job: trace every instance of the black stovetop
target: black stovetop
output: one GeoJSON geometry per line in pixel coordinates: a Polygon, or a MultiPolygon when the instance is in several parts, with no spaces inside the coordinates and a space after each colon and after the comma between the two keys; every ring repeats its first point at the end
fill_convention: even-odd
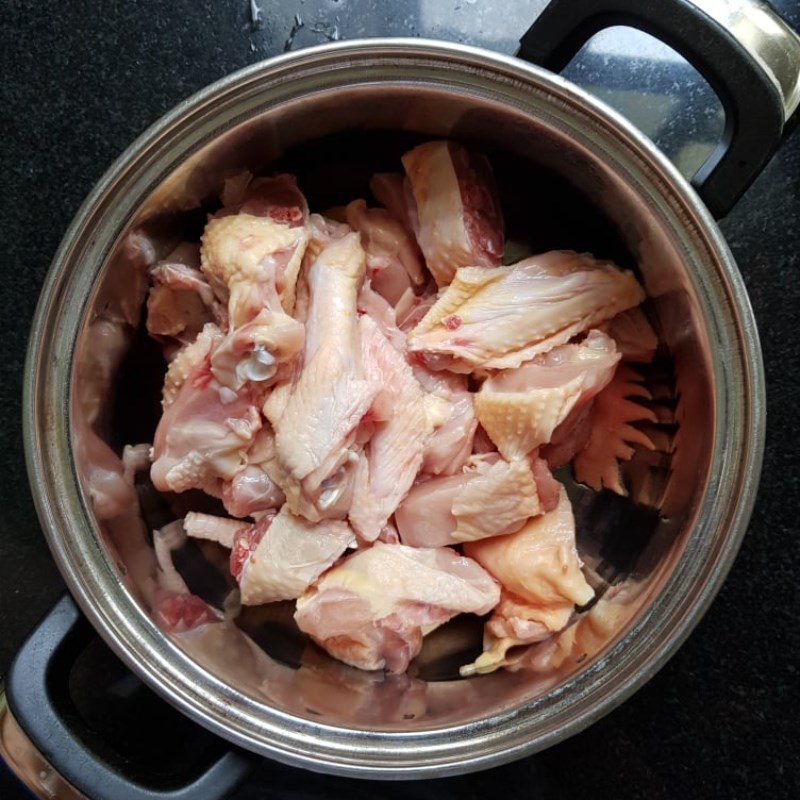
{"type": "MultiPolygon", "coordinates": [[[[0,676],[29,630],[64,590],[38,527],[25,474],[19,419],[24,348],[38,291],[56,246],[82,199],[113,160],[135,136],[178,101],[217,78],[276,53],[339,38],[382,35],[439,37],[510,52],[545,0],[317,0],[259,1],[262,19],[253,24],[250,0],[171,0],[167,2],[61,2],[13,0],[6,8],[0,39],[3,67],[0,238],[6,266],[0,289],[0,334],[3,344],[1,394],[4,417],[0,437],[0,676]]],[[[764,476],[749,532],[728,580],[710,611],[680,651],[650,683],[621,707],[583,733],[536,756],[482,774],[412,784],[375,784],[316,775],[266,762],[235,797],[485,797],[497,793],[508,798],[610,796],[617,798],[797,796],[800,789],[800,729],[797,724],[799,629],[797,623],[800,550],[796,507],[800,502],[797,418],[800,300],[800,134],[797,130],[721,226],[746,280],[760,328],[766,363],[769,414],[764,476]]],[[[723,127],[719,107],[707,86],[684,63],[643,35],[617,30],[602,35],[567,69],[567,75],[631,117],[689,174],[723,127]]],[[[773,2],[795,27],[800,26],[798,0],[773,2]]],[[[0,798],[7,800],[24,796],[0,771],[0,798]]]]}

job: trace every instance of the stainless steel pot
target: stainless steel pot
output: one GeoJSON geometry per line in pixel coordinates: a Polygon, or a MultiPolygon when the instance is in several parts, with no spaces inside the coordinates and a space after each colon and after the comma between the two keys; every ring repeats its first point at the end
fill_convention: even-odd
{"type": "MultiPolygon", "coordinates": [[[[26,372],[25,431],[30,476],[43,528],[71,592],[96,629],[132,670],[181,711],[233,743],[291,764],[340,774],[394,778],[442,775],[486,768],[549,746],[592,723],[641,686],[674,652],[706,610],[733,562],[755,498],[764,440],[764,384],[757,332],[741,277],[711,214],[693,188],[649,140],[604,104],[546,69],[479,49],[433,41],[376,39],[327,45],[274,58],[228,77],[181,104],[138,139],[110,169],[80,209],[55,258],[36,313],[26,372]],[[168,637],[149,617],[154,564],[139,506],[98,507],[92,482],[113,478],[119,464],[103,444],[147,432],[147,372],[138,373],[136,330],[144,291],[144,268],[183,231],[196,230],[204,201],[218,192],[224,176],[241,167],[259,168],[287,162],[313,185],[318,205],[363,186],[363,178],[418,136],[460,138],[491,152],[517,180],[517,201],[542,210],[551,196],[590,216],[599,248],[638,268],[675,367],[666,384],[674,412],[670,455],[657,466],[643,462],[631,479],[647,484],[660,515],[638,516],[576,488],[577,505],[590,528],[584,531],[583,553],[609,591],[610,616],[587,621],[592,635],[553,671],[523,670],[461,680],[436,668],[442,653],[424,651],[419,676],[384,677],[348,669],[299,644],[290,655],[259,647],[235,625],[216,625],[202,633],[168,637]],[[616,561],[602,552],[621,524],[631,526],[632,545],[616,561]]],[[[723,96],[730,124],[720,150],[695,180],[717,212],[724,212],[768,159],[800,97],[800,41],[763,3],[706,3],[706,14],[681,1],[648,3],[557,1],[523,39],[523,52],[558,68],[592,31],[622,21],[656,32],[696,61],[723,96]]],[[[465,632],[456,630],[435,645],[447,654],[457,651],[465,632]]]]}

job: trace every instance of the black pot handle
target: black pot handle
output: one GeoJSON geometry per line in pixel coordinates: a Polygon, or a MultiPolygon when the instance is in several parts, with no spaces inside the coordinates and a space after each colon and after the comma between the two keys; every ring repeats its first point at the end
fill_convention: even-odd
{"type": "Polygon", "coordinates": [[[773,155],[781,139],[785,127],[798,102],[797,79],[800,68],[800,39],[772,9],[758,0],[709,6],[715,16],[687,0],[552,0],[521,40],[518,56],[556,72],[562,70],[589,39],[600,30],[620,24],[645,31],[675,49],[701,73],[720,98],[725,112],[725,128],[721,142],[693,177],[692,184],[716,218],[726,215],[773,155]]]}
{"type": "MultiPolygon", "coordinates": [[[[69,707],[68,686],[70,668],[96,635],[71,598],[65,595],[39,624],[16,655],[8,674],[5,688],[10,711],[27,736],[49,764],[81,793],[94,800],[216,800],[226,796],[252,768],[254,757],[219,743],[208,763],[181,785],[158,786],[146,785],[126,775],[119,765],[110,764],[90,746],[92,735],[73,708],[69,707]]],[[[217,739],[208,734],[216,746],[217,739]]]]}

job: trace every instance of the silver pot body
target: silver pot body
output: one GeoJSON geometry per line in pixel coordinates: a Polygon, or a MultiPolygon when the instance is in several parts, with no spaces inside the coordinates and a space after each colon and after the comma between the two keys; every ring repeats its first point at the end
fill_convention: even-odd
{"type": "MultiPolygon", "coordinates": [[[[162,696],[209,729],[255,752],[310,769],[370,777],[421,777],[481,769],[546,747],[584,728],[623,700],[660,668],[697,623],[719,588],[739,547],[756,493],[764,440],[764,380],[756,327],[740,274],[713,219],[679,172],[646,138],[609,108],[558,76],[508,57],[462,46],[415,40],[370,40],[331,45],[287,55],[250,67],[202,91],[155,124],[122,155],[83,205],[56,256],[38,308],[27,366],[25,418],[30,477],[45,534],[70,590],[101,635],[128,665],[162,696]],[[152,622],[149,606],[155,564],[139,514],[96,507],[91,481],[111,466],[98,439],[118,443],[113,400],[121,362],[140,319],[146,261],[154,256],[135,249],[136,231],[147,231],[157,250],[171,246],[176,229],[197,226],[199,204],[219,191],[223,178],[240,168],[268,168],[292,151],[308,153],[307,172],[331,187],[347,178],[333,168],[336,147],[365,141],[363,173],[381,166],[368,151],[388,130],[397,136],[462,138],[529,170],[540,185],[521,187],[521,197],[564,189],[590,207],[641,274],[660,333],[674,360],[674,440],[658,476],[660,516],[643,544],[605,580],[615,584],[612,619],[592,626],[591,636],[552,669],[500,673],[462,680],[436,673],[383,677],[346,668],[308,647],[288,661],[257,645],[232,623],[211,626],[199,633],[168,637],[152,622]]],[[[459,643],[445,640],[440,647],[457,651],[459,643]]]]}

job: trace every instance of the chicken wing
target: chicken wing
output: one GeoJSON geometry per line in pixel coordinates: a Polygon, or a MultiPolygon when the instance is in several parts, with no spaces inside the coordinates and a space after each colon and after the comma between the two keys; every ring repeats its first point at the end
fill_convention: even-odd
{"type": "Polygon", "coordinates": [[[426,443],[433,431],[433,425],[426,409],[425,396],[410,367],[402,356],[382,333],[369,315],[363,315],[359,321],[366,369],[380,378],[380,396],[376,398],[380,419],[376,421],[358,465],[349,519],[359,536],[366,541],[375,540],[413,483],[422,462],[426,443]]]}
{"type": "Polygon", "coordinates": [[[275,429],[276,453],[286,478],[277,481],[286,494],[291,510],[315,519],[333,515],[343,519],[346,515],[352,490],[353,467],[358,461],[358,447],[355,440],[357,426],[371,405],[379,387],[376,379],[369,380],[364,374],[356,308],[356,299],[365,270],[365,257],[357,234],[350,233],[326,246],[309,271],[308,280],[310,295],[302,369],[286,395],[279,417],[274,410],[269,414],[275,429]]]}
{"type": "Polygon", "coordinates": [[[440,296],[436,303],[409,336],[409,351],[420,353],[430,368],[469,372],[478,367],[497,369],[514,368],[614,315],[641,302],[645,294],[632,274],[621,270],[611,264],[569,251],[552,251],[508,267],[460,269],[452,283],[440,296]]]}

